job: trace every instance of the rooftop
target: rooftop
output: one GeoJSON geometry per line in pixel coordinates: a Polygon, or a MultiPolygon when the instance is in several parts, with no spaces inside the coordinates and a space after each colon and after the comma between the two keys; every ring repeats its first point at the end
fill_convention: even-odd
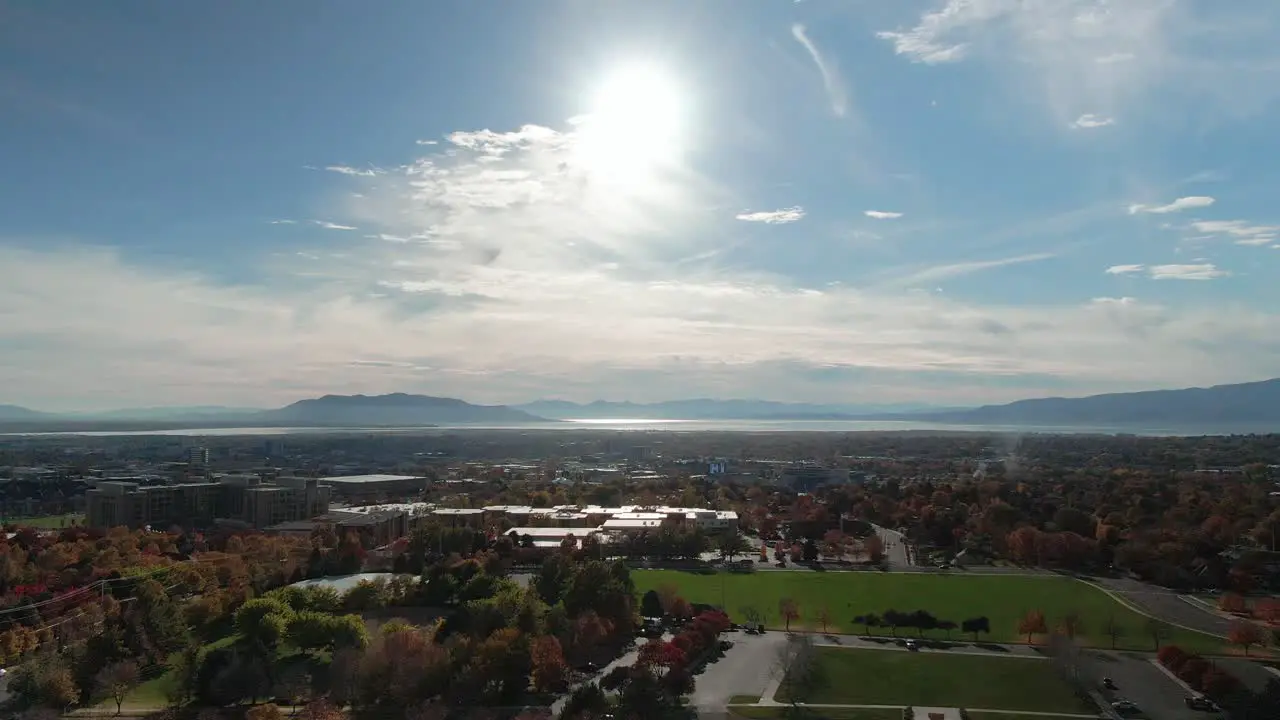
{"type": "Polygon", "coordinates": [[[396,482],[419,480],[426,480],[423,477],[415,476],[384,474],[368,474],[362,475],[336,476],[321,478],[322,482],[333,483],[350,483],[354,484],[365,483],[396,482]]]}

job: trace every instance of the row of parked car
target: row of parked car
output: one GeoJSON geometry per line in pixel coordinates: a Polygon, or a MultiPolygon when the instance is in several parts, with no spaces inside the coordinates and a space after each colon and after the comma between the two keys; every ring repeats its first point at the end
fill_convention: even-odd
{"type": "MultiPolygon", "coordinates": [[[[1206,712],[1221,712],[1221,708],[1209,698],[1198,694],[1186,696],[1184,702],[1189,709],[1206,712]]],[[[1118,715],[1136,715],[1142,712],[1137,704],[1120,696],[1110,704],[1112,708],[1118,715]]],[[[1104,689],[1114,692],[1120,690],[1112,678],[1102,678],[1102,685],[1104,689]]]]}

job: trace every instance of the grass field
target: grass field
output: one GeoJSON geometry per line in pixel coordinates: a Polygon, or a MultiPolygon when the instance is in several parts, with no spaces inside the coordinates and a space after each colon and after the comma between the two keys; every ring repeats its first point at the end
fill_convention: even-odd
{"type": "MultiPolygon", "coordinates": [[[[163,674],[138,684],[126,697],[122,706],[130,708],[161,708],[167,706],[169,694],[176,686],[177,678],[171,670],[166,670],[163,674]]],[[[231,645],[235,640],[235,636],[231,635],[209,643],[202,648],[202,653],[231,645]]],[[[107,700],[98,707],[115,711],[114,700],[107,700]]],[[[177,661],[177,655],[170,660],[177,661]]]]}
{"type": "Polygon", "coordinates": [[[1010,657],[831,648],[818,648],[818,657],[825,681],[803,701],[816,704],[901,705],[1074,713],[1090,710],[1057,675],[1052,664],[1044,660],[1010,657]]]}
{"type": "MultiPolygon", "coordinates": [[[[669,570],[644,570],[631,573],[640,593],[666,585],[674,586],[687,601],[721,605],[736,619],[748,605],[763,613],[769,627],[783,627],[778,608],[781,598],[791,598],[798,604],[801,618],[792,628],[822,629],[814,616],[824,607],[831,613],[831,631],[863,634],[863,627],[852,622],[852,617],[894,609],[905,612],[921,609],[958,623],[967,618],[985,616],[990,619],[991,635],[978,639],[996,642],[1025,642],[1026,637],[1017,632],[1018,621],[1029,610],[1042,610],[1050,626],[1071,611],[1082,617],[1085,631],[1079,639],[1091,645],[1110,647],[1111,641],[1099,629],[1112,616],[1125,630],[1116,647],[1151,652],[1155,646],[1144,629],[1145,617],[1124,607],[1100,590],[1075,579],[1057,576],[1022,576],[828,572],[776,572],[700,574],[669,570]]],[[[1204,654],[1222,651],[1223,639],[1173,627],[1161,644],[1175,644],[1204,654]]],[[[943,638],[942,631],[929,631],[928,637],[943,638]]],[[[872,629],[874,634],[890,635],[889,629],[872,629]]],[[[916,631],[904,628],[899,634],[914,635],[916,631]]],[[[957,640],[970,636],[952,633],[957,640]]]]}
{"type": "Polygon", "coordinates": [[[70,527],[74,524],[83,523],[84,515],[80,513],[69,513],[68,514],[25,518],[5,518],[3,524],[32,527],[42,529],[61,529],[65,527],[70,527]]]}

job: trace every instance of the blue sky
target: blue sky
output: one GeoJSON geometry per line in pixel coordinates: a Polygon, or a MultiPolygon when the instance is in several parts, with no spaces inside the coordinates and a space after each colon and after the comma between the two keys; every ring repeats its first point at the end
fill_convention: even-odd
{"type": "Polygon", "coordinates": [[[54,409],[171,404],[273,405],[325,392],[426,392],[492,403],[548,397],[645,401],[701,396],[856,402],[993,402],[1035,396],[1238,382],[1280,375],[1280,171],[1279,6],[1268,0],[929,0],[420,2],[12,2],[0,7],[0,402],[54,409]]]}

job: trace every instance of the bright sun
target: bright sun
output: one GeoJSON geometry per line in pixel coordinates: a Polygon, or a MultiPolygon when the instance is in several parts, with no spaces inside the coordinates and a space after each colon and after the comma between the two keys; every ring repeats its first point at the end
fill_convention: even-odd
{"type": "Polygon", "coordinates": [[[615,181],[634,182],[676,159],[680,150],[682,111],[681,97],[674,83],[659,70],[644,64],[625,68],[614,75],[603,85],[592,99],[590,114],[583,121],[577,151],[584,166],[595,174],[615,181]]]}

